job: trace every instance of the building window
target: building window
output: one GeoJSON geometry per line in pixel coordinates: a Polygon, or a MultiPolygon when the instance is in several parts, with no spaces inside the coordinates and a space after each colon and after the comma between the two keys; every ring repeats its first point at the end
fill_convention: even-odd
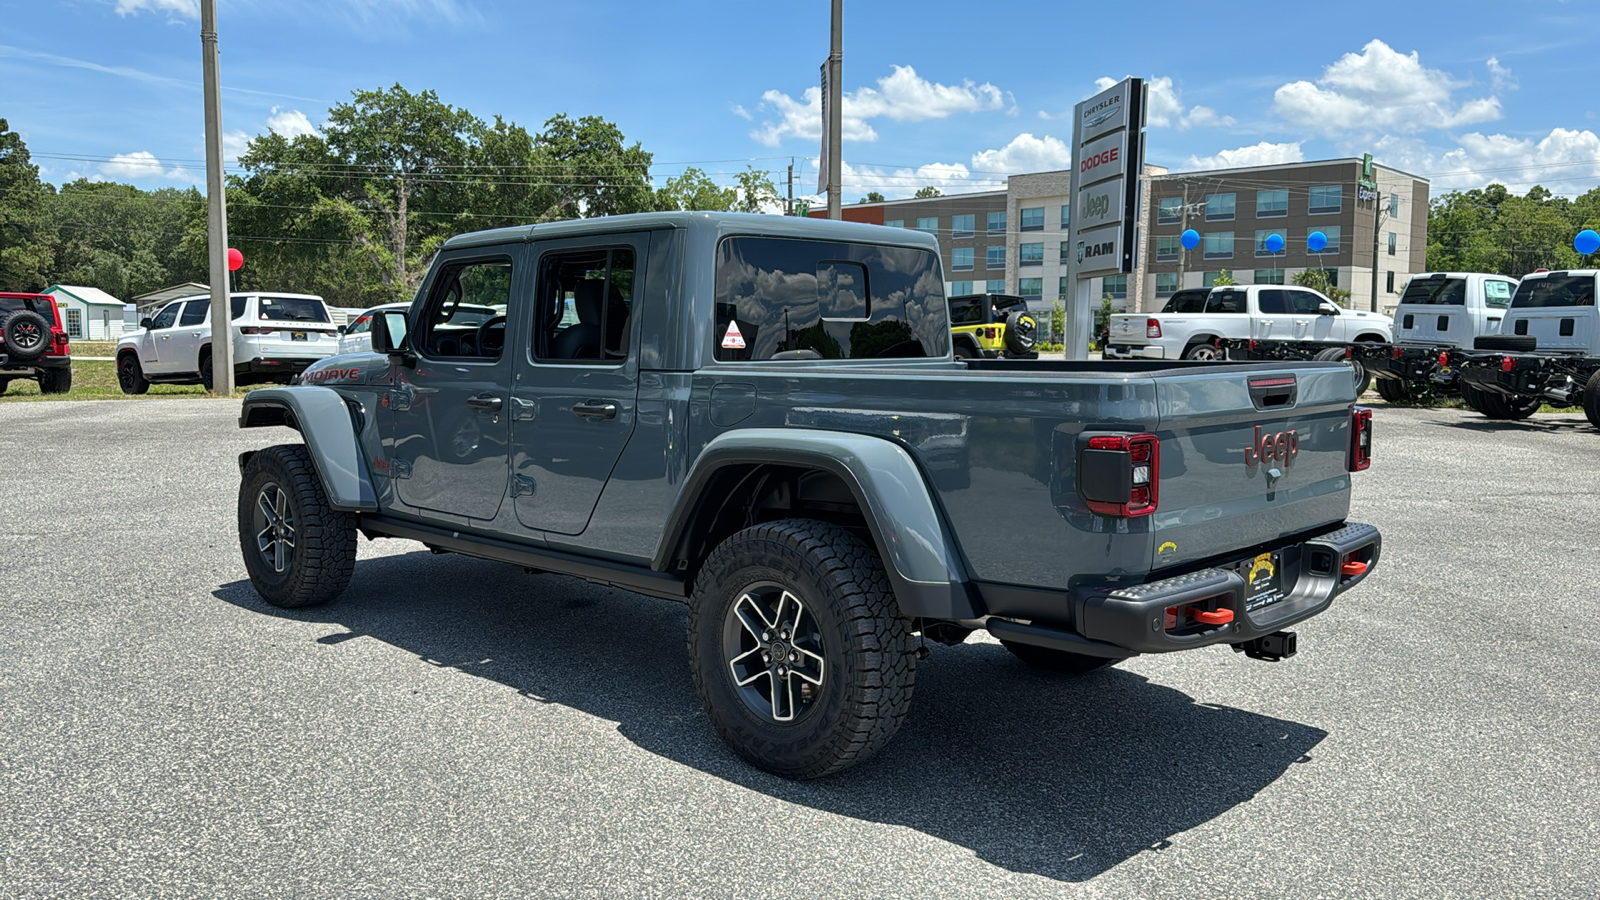
{"type": "Polygon", "coordinates": [[[77,309],[65,309],[66,326],[69,337],[74,338],[83,338],[82,311],[77,309]]]}
{"type": "Polygon", "coordinates": [[[1391,193],[1389,196],[1388,212],[1389,216],[1394,217],[1398,216],[1400,201],[1399,193],[1391,193]]]}
{"type": "Polygon", "coordinates": [[[974,267],[974,248],[969,247],[952,248],[951,267],[953,271],[971,271],[974,267]]]}
{"type": "Polygon", "coordinates": [[[1330,288],[1338,288],[1338,268],[1325,268],[1321,270],[1326,276],[1330,288]]]}
{"type": "Polygon", "coordinates": [[[1066,231],[1070,226],[1070,212],[1071,208],[1070,204],[1063,204],[1060,208],[1060,228],[1066,231]]]}
{"type": "Polygon", "coordinates": [[[973,294],[973,281],[956,281],[951,283],[951,296],[959,296],[973,294]]]}
{"type": "Polygon", "coordinates": [[[1397,251],[1397,235],[1391,232],[1387,236],[1387,251],[1389,256],[1395,256],[1397,251]]]}
{"type": "Polygon", "coordinates": [[[952,237],[961,238],[973,236],[975,225],[975,214],[952,216],[952,237]]]}
{"type": "Polygon", "coordinates": [[[1019,248],[1019,266],[1042,266],[1044,261],[1044,243],[1022,243],[1019,248]]]}
{"type": "Polygon", "coordinates": [[[986,248],[986,267],[992,269],[1004,269],[1006,261],[1006,247],[1003,245],[991,245],[986,248]]]}
{"type": "Polygon", "coordinates": [[[1317,255],[1321,253],[1338,253],[1342,250],[1341,241],[1342,226],[1333,226],[1320,229],[1327,238],[1327,243],[1324,249],[1311,255],[1317,255]]]}
{"type": "Polygon", "coordinates": [[[1069,289],[1069,276],[1060,276],[1058,279],[1058,299],[1063,300],[1068,299],[1069,289]]]}
{"type": "Polygon", "coordinates": [[[1256,210],[1256,217],[1278,217],[1287,216],[1288,208],[1288,192],[1285,188],[1276,190],[1265,190],[1257,192],[1256,210]]]}
{"type": "Polygon", "coordinates": [[[985,292],[992,294],[1000,294],[1005,292],[1005,281],[1002,279],[990,279],[985,282],[985,292]]]}
{"type": "Polygon", "coordinates": [[[1257,269],[1254,273],[1253,283],[1260,285],[1281,285],[1285,284],[1285,274],[1284,270],[1278,269],[1257,269]]]}
{"type": "Polygon", "coordinates": [[[1157,298],[1169,296],[1178,289],[1179,273],[1156,273],[1155,281],[1157,298]]]}
{"type": "Polygon", "coordinates": [[[1128,275],[1116,275],[1103,278],[1102,283],[1102,297],[1106,294],[1111,295],[1114,300],[1126,300],[1128,275]]]}
{"type": "Polygon", "coordinates": [[[1157,262],[1170,261],[1177,261],[1180,256],[1180,236],[1156,236],[1156,258],[1157,262]]]}
{"type": "Polygon", "coordinates": [[[1182,216],[1182,198],[1178,197],[1159,198],[1157,220],[1158,224],[1175,224],[1180,223],[1182,216]]]}
{"type": "Polygon", "coordinates": [[[1059,254],[1058,261],[1062,263],[1070,262],[1071,246],[1071,241],[1061,241],[1059,245],[1059,254]]]}
{"type": "Polygon", "coordinates": [[[1003,234],[1006,230],[1006,214],[1003,210],[999,212],[990,212],[987,216],[987,230],[989,234],[1003,234]]]}
{"type": "Polygon", "coordinates": [[[1336,213],[1340,212],[1342,205],[1342,186],[1336,185],[1316,186],[1310,188],[1308,213],[1314,215],[1336,213]]]}
{"type": "Polygon", "coordinates": [[[1203,253],[1205,259],[1223,259],[1232,258],[1233,254],[1234,236],[1233,232],[1208,232],[1203,237],[1203,253]]]}
{"type": "Polygon", "coordinates": [[[1266,246],[1266,242],[1268,237],[1274,234],[1279,234],[1278,230],[1258,230],[1255,232],[1254,255],[1260,257],[1264,257],[1283,256],[1286,251],[1282,250],[1275,253],[1268,250],[1266,246]]]}
{"type": "Polygon", "coordinates": [[[1230,221],[1235,218],[1236,210],[1236,194],[1230,193],[1207,195],[1205,221],[1230,221]]]}
{"type": "Polygon", "coordinates": [[[1020,209],[1021,223],[1021,230],[1025,232],[1030,231],[1044,231],[1044,206],[1034,208],[1024,208],[1020,209]]]}
{"type": "Polygon", "coordinates": [[[1043,287],[1043,278],[1021,278],[1018,283],[1019,287],[1018,292],[1025,300],[1038,301],[1042,299],[1043,287]]]}
{"type": "Polygon", "coordinates": [[[1395,273],[1392,271],[1387,271],[1386,288],[1387,293],[1393,294],[1395,291],[1395,273]]]}
{"type": "Polygon", "coordinates": [[[939,226],[939,221],[938,217],[918,217],[916,230],[931,233],[937,233],[939,226]]]}
{"type": "Polygon", "coordinates": [[[1220,278],[1222,273],[1219,271],[1203,271],[1202,286],[1207,287],[1215,287],[1218,279],[1220,278]]]}
{"type": "Polygon", "coordinates": [[[903,220],[885,220],[883,224],[886,227],[899,228],[903,227],[904,223],[903,220]]]}

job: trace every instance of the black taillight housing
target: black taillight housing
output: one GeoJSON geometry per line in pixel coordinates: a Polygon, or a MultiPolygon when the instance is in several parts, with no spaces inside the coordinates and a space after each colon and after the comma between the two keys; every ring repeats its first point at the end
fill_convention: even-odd
{"type": "Polygon", "coordinates": [[[1351,413],[1351,434],[1348,458],[1348,470],[1352,472],[1365,470],[1370,466],[1372,454],[1372,408],[1360,406],[1354,406],[1351,413]]]}
{"type": "Polygon", "coordinates": [[[1159,499],[1160,442],[1155,434],[1099,434],[1087,436],[1080,446],[1078,462],[1078,486],[1080,494],[1090,511],[1102,515],[1123,518],[1146,516],[1156,511],[1159,499]]]}

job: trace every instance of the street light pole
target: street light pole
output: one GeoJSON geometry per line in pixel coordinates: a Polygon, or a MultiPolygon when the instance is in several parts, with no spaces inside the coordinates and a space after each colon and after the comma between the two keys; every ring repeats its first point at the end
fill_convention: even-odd
{"type": "Polygon", "coordinates": [[[215,14],[215,0],[201,0],[201,34],[203,61],[208,207],[208,224],[211,307],[211,348],[212,392],[218,396],[231,396],[234,388],[231,330],[231,309],[227,260],[227,235],[223,172],[217,29],[215,14]]]}
{"type": "Polygon", "coordinates": [[[829,62],[830,68],[828,83],[829,131],[827,190],[828,218],[834,220],[841,219],[842,127],[842,0],[831,0],[831,37],[829,62]]]}

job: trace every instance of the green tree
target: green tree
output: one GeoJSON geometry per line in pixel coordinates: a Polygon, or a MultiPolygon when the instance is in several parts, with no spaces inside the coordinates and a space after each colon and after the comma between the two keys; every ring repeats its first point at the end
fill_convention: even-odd
{"type": "Polygon", "coordinates": [[[51,264],[50,231],[45,216],[45,205],[51,192],[49,186],[41,183],[25,143],[17,133],[10,131],[7,120],[0,118],[0,290],[21,291],[38,291],[46,287],[51,264]]]}
{"type": "Polygon", "coordinates": [[[529,212],[545,219],[568,219],[651,211],[656,196],[650,185],[649,167],[653,158],[637,141],[630,146],[617,126],[602,118],[588,115],[575,121],[562,114],[549,119],[535,141],[533,165],[548,190],[549,202],[543,209],[529,212]]]}
{"type": "Polygon", "coordinates": [[[1229,286],[1237,284],[1228,270],[1221,270],[1213,282],[1213,286],[1229,286]]]}
{"type": "Polygon", "coordinates": [[[1319,292],[1328,297],[1341,306],[1347,306],[1351,295],[1349,290],[1340,289],[1336,287],[1332,277],[1332,270],[1317,268],[1304,270],[1296,274],[1291,281],[1298,286],[1306,287],[1319,292]]]}
{"type": "Polygon", "coordinates": [[[737,210],[748,213],[760,213],[779,202],[779,197],[774,184],[767,172],[755,170],[752,166],[747,166],[746,170],[737,174],[738,188],[738,197],[737,210]]]}
{"type": "Polygon", "coordinates": [[[124,299],[180,282],[205,280],[204,262],[186,251],[183,245],[190,222],[197,216],[204,218],[204,200],[196,189],[165,188],[147,192],[131,185],[81,179],[62,186],[59,192],[48,197],[46,209],[55,229],[53,279],[59,283],[93,286],[124,299]]]}
{"type": "Polygon", "coordinates": [[[1059,341],[1064,334],[1065,312],[1063,300],[1058,298],[1052,305],[1049,321],[1050,341],[1059,341]]]}
{"type": "Polygon", "coordinates": [[[942,193],[939,189],[933,186],[924,186],[914,194],[914,198],[919,199],[925,199],[941,197],[942,193]]]}
{"type": "Polygon", "coordinates": [[[864,197],[857,201],[859,203],[878,203],[886,201],[884,195],[876,191],[869,191],[866,197],[864,197]]]}
{"type": "Polygon", "coordinates": [[[718,187],[701,169],[690,167],[677,177],[669,179],[664,186],[656,192],[656,209],[667,210],[728,211],[735,208],[737,198],[735,189],[718,187]]]}

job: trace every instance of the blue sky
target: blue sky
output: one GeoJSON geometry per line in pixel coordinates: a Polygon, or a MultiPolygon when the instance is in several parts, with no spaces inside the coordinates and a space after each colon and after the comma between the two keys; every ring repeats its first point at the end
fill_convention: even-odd
{"type": "MultiPolygon", "coordinates": [[[[1591,55],[1600,33],[1594,0],[1520,0],[1362,4],[991,2],[987,4],[845,0],[846,202],[873,190],[904,197],[926,183],[950,192],[1002,188],[1005,174],[1067,167],[1071,105],[1096,91],[1097,80],[1139,75],[1153,82],[1148,160],[1177,170],[1375,153],[1380,161],[1433,179],[1436,191],[1500,181],[1520,191],[1537,182],[1571,195],[1600,184],[1600,70],[1591,55]]],[[[785,3],[493,0],[218,0],[225,126],[233,152],[258,133],[315,128],[353,90],[404,84],[489,119],[497,113],[533,130],[555,113],[604,115],[655,154],[657,183],[693,164],[725,184],[748,163],[781,177],[792,156],[799,195],[815,191],[818,142],[813,90],[827,49],[829,4],[824,0],[785,3]]],[[[198,0],[0,0],[0,116],[23,135],[48,181],[94,176],[152,187],[203,182],[198,0]]]]}

